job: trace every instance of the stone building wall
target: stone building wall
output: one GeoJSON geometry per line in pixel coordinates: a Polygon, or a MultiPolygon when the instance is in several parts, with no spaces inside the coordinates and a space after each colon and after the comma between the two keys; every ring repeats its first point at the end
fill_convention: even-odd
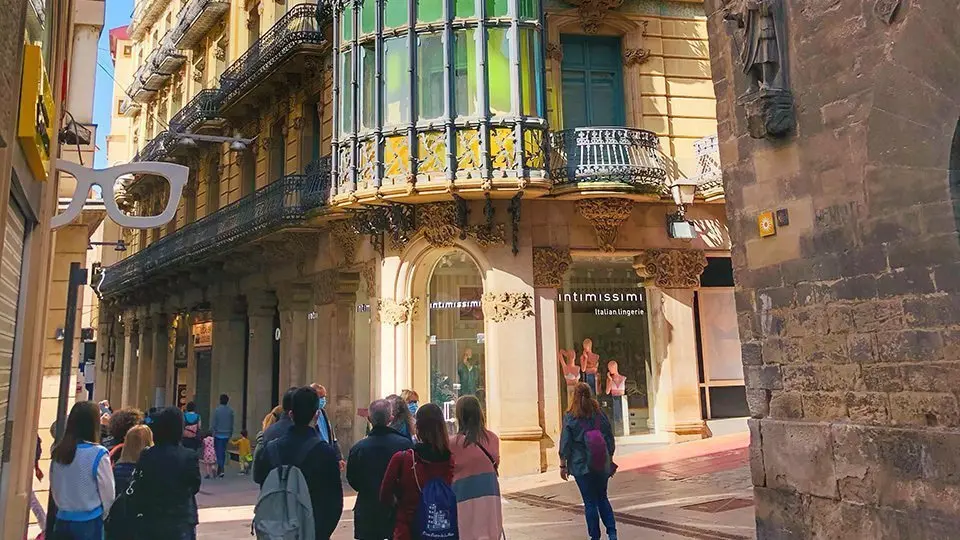
{"type": "Polygon", "coordinates": [[[736,104],[743,79],[721,0],[707,1],[713,78],[718,102],[719,135],[733,249],[741,339],[751,413],[751,454],[759,538],[954,538],[960,512],[958,448],[960,416],[956,391],[960,380],[960,301],[960,245],[957,234],[956,181],[948,182],[951,160],[956,170],[960,153],[956,132],[960,115],[960,6],[952,1],[870,0],[785,2],[789,72],[797,116],[795,132],[780,140],[750,138],[743,108],[736,104]],[[760,238],[757,223],[759,212],[787,208],[791,222],[772,237],[760,238]]]}

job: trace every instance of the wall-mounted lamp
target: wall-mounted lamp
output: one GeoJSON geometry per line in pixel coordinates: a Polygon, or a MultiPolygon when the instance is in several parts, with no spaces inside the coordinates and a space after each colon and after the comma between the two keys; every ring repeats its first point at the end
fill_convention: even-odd
{"type": "Polygon", "coordinates": [[[674,181],[670,187],[671,194],[675,204],[677,205],[677,212],[672,214],[667,214],[667,231],[670,238],[690,240],[696,238],[696,231],[692,222],[687,220],[685,216],[686,206],[694,203],[698,183],[694,180],[686,178],[682,178],[674,181]]]}
{"type": "Polygon", "coordinates": [[[114,250],[118,252],[123,252],[127,250],[127,247],[124,240],[121,239],[116,242],[96,242],[92,241],[88,243],[88,250],[92,250],[94,246],[114,246],[114,250]]]}
{"type": "Polygon", "coordinates": [[[233,137],[229,137],[209,135],[205,135],[193,133],[185,133],[177,135],[176,144],[182,147],[192,149],[198,147],[198,142],[223,143],[229,143],[229,150],[236,152],[244,152],[255,141],[256,137],[247,139],[239,136],[239,134],[233,137]]]}

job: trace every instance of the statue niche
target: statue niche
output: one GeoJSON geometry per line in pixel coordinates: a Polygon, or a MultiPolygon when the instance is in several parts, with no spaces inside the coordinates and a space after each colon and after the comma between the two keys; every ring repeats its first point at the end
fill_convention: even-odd
{"type": "Polygon", "coordinates": [[[795,115],[792,95],[790,91],[788,71],[785,10],[783,0],[727,0],[724,19],[735,25],[734,44],[739,50],[739,62],[746,81],[745,91],[736,101],[745,108],[750,136],[754,138],[781,137],[792,131],[795,125],[795,115]]]}

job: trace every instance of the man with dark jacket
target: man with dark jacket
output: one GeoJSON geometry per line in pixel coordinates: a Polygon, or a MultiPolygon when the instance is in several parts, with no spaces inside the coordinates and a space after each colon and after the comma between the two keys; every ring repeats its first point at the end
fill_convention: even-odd
{"type": "Polygon", "coordinates": [[[299,387],[290,387],[284,394],[281,399],[282,415],[271,425],[265,430],[257,434],[254,450],[254,465],[256,462],[256,457],[266,446],[270,442],[278,439],[285,435],[293,425],[293,421],[291,417],[292,403],[292,397],[299,387]]]}
{"type": "Polygon", "coordinates": [[[372,428],[368,435],[354,445],[349,454],[346,473],[348,482],[358,494],[354,509],[355,538],[359,540],[382,540],[393,537],[395,515],[392,507],[381,505],[379,501],[380,487],[389,462],[395,453],[413,448],[413,443],[406,437],[389,427],[392,408],[390,402],[383,400],[377,400],[369,405],[368,413],[372,428]]]}
{"type": "Polygon", "coordinates": [[[270,443],[264,443],[264,451],[257,452],[254,464],[254,480],[262,487],[270,471],[275,467],[281,465],[295,465],[301,470],[307,485],[311,498],[317,540],[328,540],[335,530],[342,514],[343,504],[343,493],[337,456],[330,445],[322,441],[317,442],[317,433],[310,425],[315,419],[318,413],[319,400],[315,391],[308,386],[297,390],[292,397],[292,415],[293,425],[286,434],[271,444],[277,444],[280,463],[270,463],[270,443]],[[315,444],[299,463],[295,463],[308,443],[315,444]]]}

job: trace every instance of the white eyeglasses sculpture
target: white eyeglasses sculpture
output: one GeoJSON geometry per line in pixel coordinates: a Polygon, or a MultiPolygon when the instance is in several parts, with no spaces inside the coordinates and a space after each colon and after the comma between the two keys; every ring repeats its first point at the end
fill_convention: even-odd
{"type": "Polygon", "coordinates": [[[159,162],[139,162],[120,165],[103,169],[92,169],[70,162],[58,159],[56,163],[56,169],[76,177],[77,186],[72,199],[65,211],[51,219],[51,227],[56,229],[72,223],[81,215],[86,199],[86,195],[95,184],[101,188],[103,201],[107,215],[116,223],[122,227],[136,229],[150,229],[163,226],[174,218],[184,187],[188,181],[189,168],[178,164],[159,162]],[[155,216],[130,216],[123,213],[117,205],[115,197],[115,184],[118,178],[135,173],[148,174],[163,177],[169,182],[170,190],[168,201],[162,213],[155,216]]]}

